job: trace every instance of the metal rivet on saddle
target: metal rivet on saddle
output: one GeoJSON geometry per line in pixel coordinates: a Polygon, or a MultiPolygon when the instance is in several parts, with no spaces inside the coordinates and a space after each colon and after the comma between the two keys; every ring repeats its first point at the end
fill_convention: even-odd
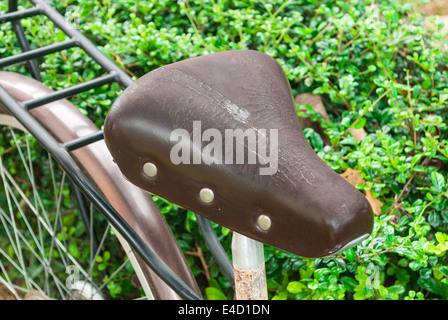
{"type": "Polygon", "coordinates": [[[260,228],[261,229],[265,231],[269,230],[271,226],[271,219],[266,215],[263,214],[259,216],[257,220],[257,223],[260,228]]]}
{"type": "Polygon", "coordinates": [[[212,202],[214,199],[214,193],[211,189],[207,188],[202,188],[199,194],[200,199],[204,202],[207,203],[208,203],[212,202]]]}
{"type": "Polygon", "coordinates": [[[146,175],[150,177],[155,177],[157,174],[157,167],[152,163],[148,163],[150,162],[146,163],[145,163],[143,167],[143,170],[146,175]]]}

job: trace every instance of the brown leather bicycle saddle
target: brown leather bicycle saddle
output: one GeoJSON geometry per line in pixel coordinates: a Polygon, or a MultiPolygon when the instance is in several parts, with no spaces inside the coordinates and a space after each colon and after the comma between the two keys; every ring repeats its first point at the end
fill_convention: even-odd
{"type": "Polygon", "coordinates": [[[289,85],[282,68],[275,60],[260,52],[243,50],[216,53],[179,62],[157,69],[145,75],[124,91],[111,108],[104,127],[105,140],[117,164],[126,178],[134,184],[230,229],[267,244],[301,256],[316,257],[331,255],[369,236],[373,223],[372,209],[365,197],[324,163],[309,145],[300,128],[289,85]]]}

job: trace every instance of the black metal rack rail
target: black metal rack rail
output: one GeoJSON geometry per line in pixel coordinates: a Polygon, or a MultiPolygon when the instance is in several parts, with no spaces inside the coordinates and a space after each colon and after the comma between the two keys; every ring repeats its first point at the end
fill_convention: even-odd
{"type": "Polygon", "coordinates": [[[29,110],[60,99],[66,98],[111,82],[117,82],[125,87],[129,86],[134,82],[124,71],[108,58],[83,35],[70,24],[65,19],[61,14],[43,0],[30,0],[34,7],[17,11],[17,0],[9,0],[9,6],[10,12],[0,16],[0,23],[11,22],[23,52],[10,57],[0,58],[0,69],[21,62],[26,62],[31,75],[37,80],[41,80],[37,63],[33,59],[66,49],[74,47],[80,47],[107,72],[107,74],[89,81],[52,93],[46,96],[24,102],[20,102],[14,99],[4,88],[0,86],[0,101],[8,110],[37,140],[55,159],[66,172],[74,184],[97,208],[106,218],[109,222],[128,242],[145,262],[151,267],[153,271],[184,299],[201,299],[198,295],[163,262],[160,258],[137,234],[96,188],[92,182],[79,170],[69,152],[103,139],[102,131],[62,144],[55,140],[37,120],[30,114],[29,110]],[[68,36],[68,40],[31,50],[20,21],[22,19],[32,17],[38,15],[45,15],[60,29],[68,36]]]}

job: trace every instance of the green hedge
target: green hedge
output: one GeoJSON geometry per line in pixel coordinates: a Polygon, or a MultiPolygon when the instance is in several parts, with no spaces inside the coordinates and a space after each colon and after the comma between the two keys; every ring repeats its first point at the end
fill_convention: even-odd
{"type": "MultiPolygon", "coordinates": [[[[180,60],[213,52],[236,49],[252,49],[262,51],[277,59],[287,74],[294,96],[303,93],[312,93],[322,98],[329,118],[324,117],[310,105],[297,105],[298,116],[309,117],[326,132],[323,136],[311,127],[304,129],[307,139],[321,158],[339,174],[353,169],[362,183],[356,186],[379,205],[372,236],[356,247],[334,257],[323,259],[304,259],[270,247],[264,248],[270,299],[448,299],[448,232],[447,181],[448,135],[447,126],[448,75],[446,36],[437,31],[441,26],[427,27],[423,16],[406,3],[396,0],[347,0],[325,1],[310,0],[280,1],[181,0],[177,1],[157,0],[91,0],[71,1],[54,1],[58,9],[107,54],[133,76],[138,77],[158,67],[180,60]],[[364,130],[366,136],[359,140],[352,129],[364,130]]],[[[200,235],[194,215],[162,199],[154,197],[170,224],[207,298],[233,298],[230,285],[216,266],[200,235]],[[207,267],[202,266],[197,252],[204,257],[207,267]]],[[[61,57],[52,57],[43,65],[53,76],[44,79],[49,85],[63,87],[102,72],[89,59],[79,62],[83,52],[76,51],[61,57]]],[[[93,116],[99,125],[120,88],[107,86],[96,92],[76,98],[84,112],[93,116]]],[[[231,231],[215,225],[215,229],[226,248],[230,248],[231,231]]],[[[39,30],[35,25],[34,36],[42,43],[51,40],[46,30],[39,30]]],[[[1,25],[0,39],[12,39],[12,34],[1,25]]],[[[11,46],[0,46],[0,55],[10,54],[11,46]]]]}

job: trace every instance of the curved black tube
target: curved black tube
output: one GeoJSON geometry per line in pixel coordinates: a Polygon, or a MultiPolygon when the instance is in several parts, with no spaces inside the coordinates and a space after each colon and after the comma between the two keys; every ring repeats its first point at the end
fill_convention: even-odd
{"type": "Polygon", "coordinates": [[[196,215],[199,227],[202,234],[206,243],[217,263],[223,273],[234,288],[235,283],[234,276],[233,265],[227,254],[222,246],[215,233],[209,220],[200,216],[196,215]]]}

